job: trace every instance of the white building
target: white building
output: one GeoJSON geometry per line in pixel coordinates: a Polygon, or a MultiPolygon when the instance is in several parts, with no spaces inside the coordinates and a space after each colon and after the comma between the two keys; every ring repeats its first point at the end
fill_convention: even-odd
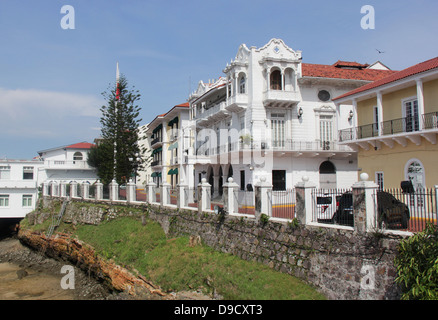
{"type": "Polygon", "coordinates": [[[81,142],[75,144],[38,151],[40,157],[44,164],[38,176],[38,181],[40,184],[46,181],[53,181],[58,183],[61,181],[69,182],[74,181],[81,183],[85,181],[92,183],[98,179],[94,168],[88,165],[87,160],[89,151],[93,144],[86,142],[81,142]]]}
{"type": "Polygon", "coordinates": [[[28,213],[34,210],[38,194],[38,185],[37,180],[40,169],[44,164],[38,160],[0,160],[0,218],[22,218],[28,213]]]}
{"type": "Polygon", "coordinates": [[[93,183],[98,179],[94,169],[87,164],[87,156],[92,144],[85,142],[75,144],[39,151],[39,157],[32,160],[0,160],[0,218],[22,218],[35,209],[38,193],[42,191],[43,185],[58,186],[62,181],[69,183],[74,181],[79,183],[86,182],[93,183]]]}
{"type": "MultiPolygon", "coordinates": [[[[357,179],[357,153],[350,147],[338,144],[337,127],[347,127],[351,120],[351,106],[340,106],[338,113],[331,99],[358,87],[386,76],[393,72],[381,67],[375,69],[363,64],[352,62],[338,61],[332,65],[303,64],[301,52],[289,48],[281,39],[272,39],[264,46],[260,48],[253,47],[249,48],[244,44],[239,47],[236,57],[223,70],[225,76],[208,83],[200,82],[196,91],[189,97],[191,122],[190,128],[196,141],[192,151],[188,156],[184,164],[194,164],[195,186],[204,176],[213,187],[213,196],[221,195],[222,185],[231,175],[240,186],[242,190],[265,177],[267,182],[272,183],[274,190],[290,189],[306,175],[321,188],[349,188],[357,179]]],[[[191,175],[191,169],[187,166],[186,175],[191,175]]]]}

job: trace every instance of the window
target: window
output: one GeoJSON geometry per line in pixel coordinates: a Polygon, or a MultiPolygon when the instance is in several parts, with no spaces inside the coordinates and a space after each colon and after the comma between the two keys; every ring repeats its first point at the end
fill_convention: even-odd
{"type": "Polygon", "coordinates": [[[286,180],[285,182],[286,175],[286,171],[284,170],[273,170],[272,173],[272,177],[273,189],[271,190],[275,191],[286,190],[286,180]]]}
{"type": "Polygon", "coordinates": [[[326,90],[320,90],[318,93],[318,97],[321,101],[325,102],[329,101],[331,97],[329,92],[326,90]]]}
{"type": "Polygon", "coordinates": [[[22,198],[22,206],[25,207],[31,207],[32,205],[32,195],[23,195],[22,198]]]}
{"type": "Polygon", "coordinates": [[[0,180],[9,180],[10,178],[10,170],[11,170],[10,166],[0,166],[0,180]]]}
{"type": "Polygon", "coordinates": [[[244,191],[245,189],[245,172],[246,171],[242,170],[240,172],[240,190],[244,191]]]}
{"type": "Polygon", "coordinates": [[[320,115],[320,132],[321,148],[324,150],[329,150],[330,146],[330,144],[333,140],[333,116],[331,115],[320,115]]]}
{"type": "Polygon", "coordinates": [[[282,78],[280,70],[274,70],[270,75],[270,89],[277,90],[282,90],[282,78]]]}
{"type": "Polygon", "coordinates": [[[418,102],[415,98],[415,100],[405,101],[404,103],[404,107],[406,132],[411,132],[420,130],[419,129],[419,115],[418,106],[418,102]]]}
{"type": "Polygon", "coordinates": [[[246,82],[245,76],[242,75],[239,82],[239,93],[241,94],[245,94],[246,92],[245,84],[246,82]]]}
{"type": "Polygon", "coordinates": [[[73,160],[78,161],[79,161],[83,160],[83,156],[81,152],[76,152],[75,154],[74,152],[73,159],[73,160]]]}
{"type": "Polygon", "coordinates": [[[375,179],[376,183],[379,187],[379,190],[383,190],[384,186],[384,173],[382,172],[376,172],[375,175],[375,179]]]}
{"type": "Polygon", "coordinates": [[[0,207],[9,207],[9,195],[0,195],[0,207]]]}
{"type": "Polygon", "coordinates": [[[373,127],[373,136],[377,136],[379,132],[379,111],[377,106],[374,106],[373,111],[373,118],[374,122],[373,127]]]}
{"type": "Polygon", "coordinates": [[[283,114],[272,113],[271,116],[271,126],[272,146],[275,147],[284,147],[285,145],[285,115],[283,114]]]}
{"type": "Polygon", "coordinates": [[[23,180],[33,180],[34,172],[34,168],[32,167],[23,167],[23,180]]]}

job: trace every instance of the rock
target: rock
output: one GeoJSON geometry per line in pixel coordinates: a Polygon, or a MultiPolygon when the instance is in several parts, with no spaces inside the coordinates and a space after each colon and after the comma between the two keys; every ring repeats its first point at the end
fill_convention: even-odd
{"type": "Polygon", "coordinates": [[[20,280],[28,275],[28,273],[25,269],[21,269],[16,272],[16,273],[19,280],[20,280]]]}

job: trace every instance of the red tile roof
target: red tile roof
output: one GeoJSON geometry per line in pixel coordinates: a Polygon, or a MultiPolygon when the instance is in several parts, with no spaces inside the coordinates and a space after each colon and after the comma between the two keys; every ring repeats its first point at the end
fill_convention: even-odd
{"type": "Polygon", "coordinates": [[[78,143],[71,145],[65,147],[65,148],[70,149],[89,149],[94,146],[94,144],[86,142],[80,142],[82,143],[78,143]]]}
{"type": "Polygon", "coordinates": [[[362,80],[365,81],[375,81],[383,78],[396,72],[397,71],[387,70],[366,69],[356,68],[361,64],[348,62],[343,62],[344,65],[340,64],[340,60],[338,62],[332,65],[310,64],[306,63],[302,63],[302,75],[305,77],[332,78],[337,79],[362,80]],[[355,65],[357,67],[350,68],[355,65]],[[351,64],[348,66],[344,64],[351,64]]]}
{"type": "Polygon", "coordinates": [[[335,98],[332,100],[337,100],[351,95],[359,93],[379,87],[396,81],[401,80],[414,75],[427,71],[438,68],[438,57],[431,59],[415,65],[398,72],[392,74],[388,76],[373,82],[351,91],[345,94],[335,98]]]}

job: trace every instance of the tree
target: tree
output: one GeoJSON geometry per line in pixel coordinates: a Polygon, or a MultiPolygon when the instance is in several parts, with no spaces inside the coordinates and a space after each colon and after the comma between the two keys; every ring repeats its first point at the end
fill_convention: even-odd
{"type": "Polygon", "coordinates": [[[139,171],[148,160],[144,157],[147,151],[139,147],[138,140],[142,138],[139,129],[139,125],[142,120],[138,118],[141,109],[137,104],[141,96],[138,90],[129,87],[127,79],[122,75],[115,87],[113,84],[107,91],[102,94],[108,103],[100,108],[102,115],[100,120],[101,126],[101,135],[102,139],[98,142],[96,147],[91,149],[88,160],[89,164],[97,169],[97,174],[104,184],[108,184],[113,178],[120,184],[125,183],[139,171]]]}
{"type": "Polygon", "coordinates": [[[438,300],[438,226],[428,223],[424,231],[420,232],[401,242],[399,246],[399,253],[395,261],[397,269],[397,276],[395,280],[403,289],[402,299],[409,300],[438,300]]]}

